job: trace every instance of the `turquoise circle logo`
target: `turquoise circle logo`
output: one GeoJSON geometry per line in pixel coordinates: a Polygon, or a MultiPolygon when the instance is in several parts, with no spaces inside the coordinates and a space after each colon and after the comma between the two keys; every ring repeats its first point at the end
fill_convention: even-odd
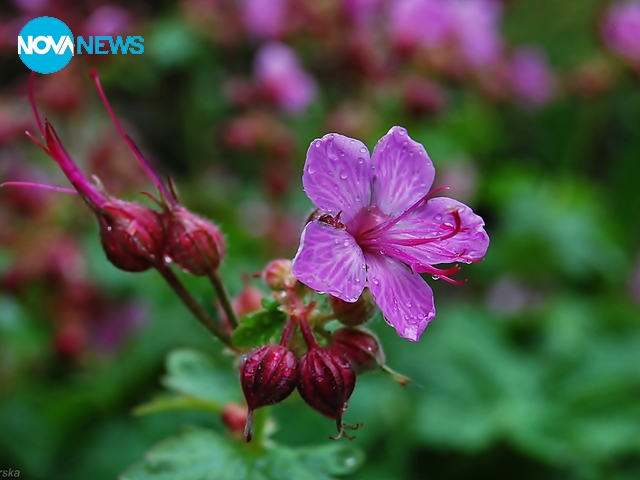
{"type": "Polygon", "coordinates": [[[19,57],[28,68],[38,73],[47,74],[59,71],[69,63],[74,54],[74,37],[68,26],[59,19],[45,16],[36,18],[30,21],[23,27],[18,36],[18,49],[19,57]]]}

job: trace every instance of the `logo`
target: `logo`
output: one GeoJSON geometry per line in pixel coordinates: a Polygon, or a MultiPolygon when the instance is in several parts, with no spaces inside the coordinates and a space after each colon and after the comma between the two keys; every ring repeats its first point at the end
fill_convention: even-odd
{"type": "Polygon", "coordinates": [[[68,64],[74,54],[74,46],[72,32],[64,22],[52,17],[38,17],[28,22],[21,30],[18,37],[18,54],[27,67],[38,73],[47,74],[57,72],[68,64]]]}
{"type": "Polygon", "coordinates": [[[38,17],[28,22],[21,30],[18,37],[18,55],[28,68],[38,73],[47,74],[57,72],[66,66],[75,54],[128,54],[142,54],[144,50],[144,38],[140,36],[128,36],[124,39],[120,36],[89,36],[85,37],[79,36],[75,39],[69,27],[62,21],[53,17],[38,17]]]}

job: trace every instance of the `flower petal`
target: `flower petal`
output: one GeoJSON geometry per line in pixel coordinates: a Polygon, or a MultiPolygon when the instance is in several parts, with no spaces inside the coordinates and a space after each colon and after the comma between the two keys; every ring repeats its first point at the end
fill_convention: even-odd
{"type": "Polygon", "coordinates": [[[428,193],[435,176],[435,170],[429,157],[423,146],[410,138],[404,128],[395,126],[391,128],[389,132],[381,138],[374,149],[372,163],[374,167],[373,192],[372,204],[378,206],[382,212],[394,216],[402,213],[428,193]]]}
{"type": "Polygon", "coordinates": [[[413,341],[417,341],[431,319],[435,318],[435,309],[433,293],[430,287],[419,274],[410,272],[412,271],[400,262],[388,256],[367,254],[365,257],[368,265],[368,284],[375,300],[383,314],[386,321],[395,328],[399,336],[413,341]]]}
{"type": "Polygon", "coordinates": [[[292,267],[293,275],[300,281],[311,288],[321,293],[328,293],[347,302],[354,302],[358,299],[364,288],[366,277],[364,254],[352,236],[348,232],[313,220],[306,226],[302,234],[300,246],[294,259],[292,267]]]}
{"type": "Polygon", "coordinates": [[[371,164],[369,152],[365,145],[357,140],[337,134],[329,134],[313,141],[308,150],[303,176],[303,187],[307,195],[317,208],[328,214],[335,215],[342,210],[341,220],[347,224],[357,213],[360,209],[369,205],[370,201],[370,176],[371,164]]]}
{"type": "Polygon", "coordinates": [[[419,266],[455,262],[470,263],[481,260],[484,256],[489,244],[489,238],[484,228],[484,221],[466,205],[448,197],[437,197],[431,199],[411,212],[398,223],[382,234],[377,243],[389,255],[411,266],[418,272],[426,272],[419,266]]]}

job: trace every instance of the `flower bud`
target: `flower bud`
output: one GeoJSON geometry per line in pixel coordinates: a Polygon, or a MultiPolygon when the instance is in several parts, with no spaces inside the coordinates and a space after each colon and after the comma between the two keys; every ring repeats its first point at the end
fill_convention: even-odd
{"type": "Polygon", "coordinates": [[[299,361],[297,388],[301,397],[310,407],[331,419],[335,419],[338,430],[338,435],[334,439],[340,438],[344,433],[345,425],[342,421],[343,414],[346,410],[348,401],[355,387],[356,374],[348,358],[341,351],[331,347],[324,348],[311,348],[299,361]]]}
{"type": "Polygon", "coordinates": [[[252,437],[252,431],[253,411],[258,408],[279,403],[288,397],[295,389],[297,377],[297,360],[294,354],[288,349],[279,345],[264,345],[252,351],[244,360],[240,368],[240,377],[241,385],[249,411],[245,427],[245,436],[248,443],[252,437]]]}
{"type": "Polygon", "coordinates": [[[329,301],[330,305],[337,319],[342,323],[348,326],[357,326],[362,324],[372,318],[376,310],[376,306],[369,288],[365,288],[363,292],[355,303],[346,302],[336,297],[330,296],[329,301]]]}
{"type": "Polygon", "coordinates": [[[340,328],[334,332],[332,339],[332,346],[336,348],[346,355],[350,361],[353,367],[358,374],[376,370],[385,364],[386,358],[378,339],[373,333],[363,329],[353,328],[340,328]]]}
{"type": "Polygon", "coordinates": [[[221,420],[227,427],[232,434],[242,435],[247,419],[248,414],[246,406],[231,402],[224,405],[221,414],[221,420]]]}
{"type": "Polygon", "coordinates": [[[100,239],[107,258],[113,265],[122,270],[129,272],[141,272],[147,270],[158,263],[163,257],[165,237],[163,226],[159,214],[155,211],[143,205],[116,199],[112,199],[99,207],[98,214],[100,233],[100,239]]]}
{"type": "Polygon", "coordinates": [[[248,314],[256,312],[262,309],[262,300],[264,297],[264,293],[259,289],[251,285],[245,285],[243,288],[232,302],[232,307],[238,318],[241,318],[248,314]]]}
{"type": "Polygon", "coordinates": [[[225,253],[226,247],[221,233],[216,225],[190,212],[183,207],[178,207],[165,214],[165,227],[167,234],[167,254],[174,262],[184,270],[194,275],[202,276],[214,271],[218,268],[225,253]]]}
{"type": "Polygon", "coordinates": [[[292,288],[296,284],[297,280],[292,273],[292,261],[288,259],[277,259],[270,262],[265,268],[263,272],[263,280],[268,287],[273,290],[284,290],[288,288],[292,288]]]}

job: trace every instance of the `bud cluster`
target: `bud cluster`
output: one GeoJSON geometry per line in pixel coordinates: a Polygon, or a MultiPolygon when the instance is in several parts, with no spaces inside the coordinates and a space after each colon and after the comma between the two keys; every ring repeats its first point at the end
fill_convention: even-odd
{"type": "MultiPolygon", "coordinates": [[[[163,265],[167,260],[171,260],[186,271],[195,275],[209,275],[217,269],[225,252],[225,244],[218,227],[206,220],[195,215],[180,205],[172,185],[167,188],[152,170],[138,149],[123,129],[112,110],[102,89],[96,71],[89,73],[93,79],[99,94],[117,130],[142,167],[155,183],[161,194],[162,202],[156,200],[162,207],[162,212],[158,212],[144,205],[115,198],[107,194],[99,180],[95,176],[91,182],[82,172],[67,151],[54,128],[47,120],[42,121],[35,103],[34,92],[35,73],[29,79],[29,98],[38,128],[42,136],[43,142],[27,131],[28,137],[56,162],[74,188],[95,214],[99,222],[100,239],[107,258],[117,268],[130,272],[140,272],[163,265]]],[[[70,192],[74,190],[21,182],[7,182],[2,185],[18,185],[70,192]]]]}
{"type": "Polygon", "coordinates": [[[357,375],[380,368],[384,365],[385,357],[378,340],[373,333],[359,328],[345,327],[337,330],[330,336],[329,345],[319,346],[306,318],[299,318],[292,316],[287,322],[279,345],[264,345],[254,350],[246,356],[240,368],[240,380],[249,412],[245,432],[246,441],[251,441],[253,411],[258,408],[278,403],[286,398],[296,389],[305,403],[313,409],[336,422],[338,434],[334,439],[342,437],[353,438],[345,434],[345,429],[357,429],[360,425],[351,426],[344,423],[342,419],[348,405],[348,401],[354,390],[357,375]],[[295,329],[299,325],[308,350],[298,358],[288,347],[295,329]]]}

